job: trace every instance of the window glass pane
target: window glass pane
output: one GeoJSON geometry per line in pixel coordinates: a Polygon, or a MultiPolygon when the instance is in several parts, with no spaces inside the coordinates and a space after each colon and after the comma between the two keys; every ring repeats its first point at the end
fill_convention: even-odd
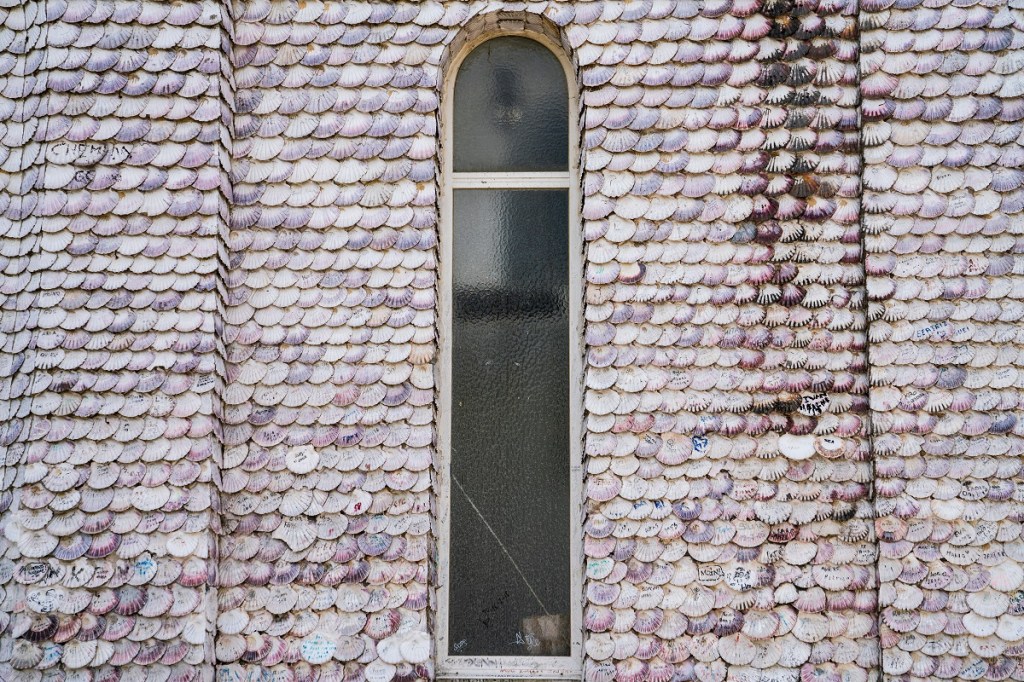
{"type": "Polygon", "coordinates": [[[458,190],[454,192],[454,288],[451,441],[451,515],[449,653],[453,655],[569,656],[570,581],[569,442],[568,199],[566,190],[458,190]]]}
{"type": "Polygon", "coordinates": [[[519,37],[501,37],[487,41],[475,49],[461,65],[456,79],[454,106],[454,170],[462,172],[503,171],[563,171],[568,169],[568,95],[565,73],[557,59],[546,47],[531,39],[519,37]]]}

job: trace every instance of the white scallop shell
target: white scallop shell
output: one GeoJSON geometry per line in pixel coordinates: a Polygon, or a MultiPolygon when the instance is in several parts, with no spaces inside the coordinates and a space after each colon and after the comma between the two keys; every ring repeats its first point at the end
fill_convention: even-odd
{"type": "Polygon", "coordinates": [[[427,662],[431,653],[431,645],[432,641],[429,633],[422,631],[407,634],[401,645],[401,652],[405,660],[410,663],[417,664],[422,664],[427,662]]]}
{"type": "Polygon", "coordinates": [[[785,434],[779,437],[779,450],[786,458],[797,460],[803,460],[808,459],[815,454],[814,441],[814,436],[794,436],[789,434],[785,434]]]}
{"type": "Polygon", "coordinates": [[[303,446],[290,449],[286,457],[286,465],[291,472],[300,475],[309,473],[315,469],[319,462],[319,454],[310,446],[303,446]]]}

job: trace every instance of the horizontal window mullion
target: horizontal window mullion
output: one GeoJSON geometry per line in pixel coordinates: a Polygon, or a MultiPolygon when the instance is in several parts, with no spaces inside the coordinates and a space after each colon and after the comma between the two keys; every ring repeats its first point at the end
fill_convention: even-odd
{"type": "Polygon", "coordinates": [[[459,189],[488,188],[495,189],[567,189],[570,185],[570,176],[568,172],[539,173],[517,172],[500,173],[502,172],[472,173],[452,173],[452,188],[459,189]]]}

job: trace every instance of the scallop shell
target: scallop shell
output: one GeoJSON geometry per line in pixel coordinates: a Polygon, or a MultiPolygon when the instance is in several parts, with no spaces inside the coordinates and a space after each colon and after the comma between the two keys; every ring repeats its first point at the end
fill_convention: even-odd
{"type": "Polygon", "coordinates": [[[1001,592],[1010,592],[1019,588],[1024,581],[1024,570],[1017,564],[1010,562],[1003,562],[996,566],[990,569],[990,584],[992,588],[1001,592]]]}
{"type": "Polygon", "coordinates": [[[710,612],[715,602],[714,593],[707,589],[699,586],[692,586],[685,588],[682,594],[682,601],[678,607],[683,614],[691,618],[705,615],[710,612]]]}
{"type": "Polygon", "coordinates": [[[11,666],[16,670],[34,670],[40,663],[43,659],[43,649],[36,643],[23,639],[14,640],[10,662],[11,666]]]}
{"type": "Polygon", "coordinates": [[[72,640],[64,644],[61,658],[61,662],[70,669],[75,669],[82,668],[88,665],[92,660],[97,651],[97,644],[96,640],[90,641],[72,640]]]}
{"type": "Polygon", "coordinates": [[[780,623],[778,615],[771,612],[748,612],[745,616],[742,631],[746,636],[755,641],[766,640],[770,639],[778,632],[780,623]]]}
{"type": "Polygon", "coordinates": [[[967,596],[967,602],[972,611],[985,618],[996,618],[1004,614],[1009,607],[1009,597],[1001,593],[988,590],[977,592],[973,592],[967,596]]]}
{"type": "Polygon", "coordinates": [[[406,636],[400,646],[401,652],[406,661],[415,665],[425,664],[429,659],[431,651],[431,638],[427,632],[419,631],[410,633],[406,636]]]}
{"type": "Polygon", "coordinates": [[[814,443],[814,438],[807,436],[796,436],[785,434],[779,438],[779,448],[782,454],[789,459],[804,460],[813,456],[815,452],[814,443]]]}
{"type": "Polygon", "coordinates": [[[719,653],[724,661],[731,665],[746,665],[752,662],[757,654],[757,648],[747,637],[742,634],[735,634],[718,639],[718,646],[719,653]]]}

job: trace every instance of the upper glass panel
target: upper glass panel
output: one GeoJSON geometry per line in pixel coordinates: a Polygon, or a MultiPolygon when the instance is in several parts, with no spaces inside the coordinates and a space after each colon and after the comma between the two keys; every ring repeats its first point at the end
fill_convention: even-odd
{"type": "Polygon", "coordinates": [[[568,93],[565,72],[555,55],[537,41],[521,37],[507,36],[492,39],[475,48],[460,66],[456,79],[454,101],[454,171],[459,172],[541,172],[564,171],[568,169],[568,93]]]}

